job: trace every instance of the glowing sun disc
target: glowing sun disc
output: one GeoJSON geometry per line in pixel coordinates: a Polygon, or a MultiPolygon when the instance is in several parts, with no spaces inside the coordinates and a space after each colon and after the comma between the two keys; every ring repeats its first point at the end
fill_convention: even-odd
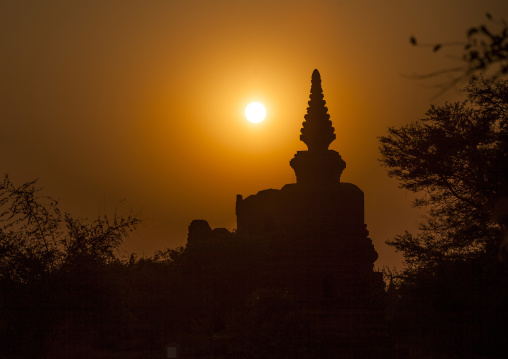
{"type": "Polygon", "coordinates": [[[257,102],[252,102],[246,107],[245,111],[245,115],[248,120],[249,121],[253,123],[258,123],[264,120],[266,116],[266,108],[261,103],[257,102]]]}

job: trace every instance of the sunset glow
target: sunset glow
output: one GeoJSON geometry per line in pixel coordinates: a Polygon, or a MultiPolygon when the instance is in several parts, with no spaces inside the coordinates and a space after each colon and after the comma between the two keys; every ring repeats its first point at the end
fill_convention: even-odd
{"type": "Polygon", "coordinates": [[[347,164],[342,180],[356,185],[366,192],[365,213],[371,237],[380,255],[376,267],[401,265],[403,257],[384,241],[415,226],[421,213],[411,207],[412,197],[400,189],[379,162],[379,137],[385,135],[389,126],[397,127],[423,117],[431,102],[455,101],[459,91],[431,100],[436,93],[432,79],[423,84],[406,76],[457,66],[454,53],[463,47],[444,48],[436,53],[431,48],[410,45],[410,35],[425,43],[463,40],[468,29],[486,22],[485,12],[506,18],[508,2],[490,0],[410,1],[365,2],[353,1],[263,1],[259,2],[203,1],[104,1],[68,2],[51,0],[2,2],[0,20],[5,30],[0,37],[0,92],[0,115],[3,135],[0,142],[0,169],[19,184],[39,177],[45,195],[61,198],[65,210],[90,219],[115,209],[119,204],[151,220],[126,239],[123,251],[149,255],[163,248],[175,248],[185,244],[190,220],[205,217],[213,227],[236,228],[235,194],[252,195],[265,188],[279,189],[297,180],[289,162],[297,152],[307,148],[299,139],[308,104],[312,69],[320,69],[326,105],[336,136],[329,148],[340,153],[347,164]],[[265,106],[255,123],[246,114],[246,106],[256,101],[265,106]]]}

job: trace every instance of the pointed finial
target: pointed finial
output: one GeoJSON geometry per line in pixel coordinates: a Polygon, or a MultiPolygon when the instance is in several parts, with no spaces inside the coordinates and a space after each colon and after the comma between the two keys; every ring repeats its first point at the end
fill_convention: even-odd
{"type": "Polygon", "coordinates": [[[315,68],[312,74],[312,82],[313,84],[319,82],[319,85],[321,85],[321,79],[319,71],[316,69],[315,68]]]}
{"type": "Polygon", "coordinates": [[[331,142],[335,140],[336,136],[330,120],[329,121],[330,116],[327,112],[326,102],[323,98],[321,83],[321,79],[319,71],[315,69],[312,74],[311,91],[309,105],[303,126],[300,138],[308,147],[309,151],[326,151],[331,142]]]}

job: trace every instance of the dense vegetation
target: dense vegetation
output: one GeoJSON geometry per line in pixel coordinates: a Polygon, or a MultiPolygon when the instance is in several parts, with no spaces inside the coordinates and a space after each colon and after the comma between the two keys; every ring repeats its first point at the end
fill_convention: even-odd
{"type": "Polygon", "coordinates": [[[388,170],[389,175],[397,179],[401,187],[420,195],[413,205],[427,209],[427,216],[422,222],[418,233],[406,232],[386,242],[404,254],[405,268],[395,279],[397,290],[392,286],[391,312],[395,331],[413,346],[446,353],[460,358],[501,357],[508,352],[506,341],[508,317],[508,267],[506,263],[506,234],[508,219],[508,81],[474,81],[465,89],[468,98],[462,102],[431,107],[423,119],[397,129],[391,127],[387,136],[381,137],[381,160],[388,170]]]}

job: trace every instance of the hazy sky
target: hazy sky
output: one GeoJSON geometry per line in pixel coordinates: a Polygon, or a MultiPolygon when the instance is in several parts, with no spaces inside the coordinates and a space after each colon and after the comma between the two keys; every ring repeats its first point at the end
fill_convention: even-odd
{"type": "Polygon", "coordinates": [[[412,34],[424,42],[463,40],[468,27],[485,23],[485,12],[507,19],[508,1],[462,0],[323,0],[319,1],[167,0],[44,0],[0,0],[0,172],[5,172],[18,184],[38,177],[44,193],[60,200],[62,207],[77,216],[92,217],[104,212],[135,213],[145,221],[122,247],[122,253],[152,254],[154,250],[185,244],[188,224],[194,219],[207,219],[212,227],[235,228],[235,194],[247,196],[268,188],[279,188],[296,180],[288,161],[306,146],[298,140],[308,100],[312,70],[320,70],[325,98],[338,139],[331,145],[348,164],[341,180],[358,185],[365,193],[367,226],[380,258],[376,265],[397,265],[401,259],[383,242],[406,229],[413,230],[420,214],[410,207],[412,195],[400,189],[380,165],[377,137],[386,134],[387,126],[399,126],[423,117],[431,102],[456,101],[460,95],[452,91],[433,101],[436,90],[403,76],[455,65],[452,48],[433,55],[429,49],[411,47],[408,40],[412,34]],[[242,112],[250,101],[264,102],[269,114],[262,124],[248,124],[242,112]]]}

